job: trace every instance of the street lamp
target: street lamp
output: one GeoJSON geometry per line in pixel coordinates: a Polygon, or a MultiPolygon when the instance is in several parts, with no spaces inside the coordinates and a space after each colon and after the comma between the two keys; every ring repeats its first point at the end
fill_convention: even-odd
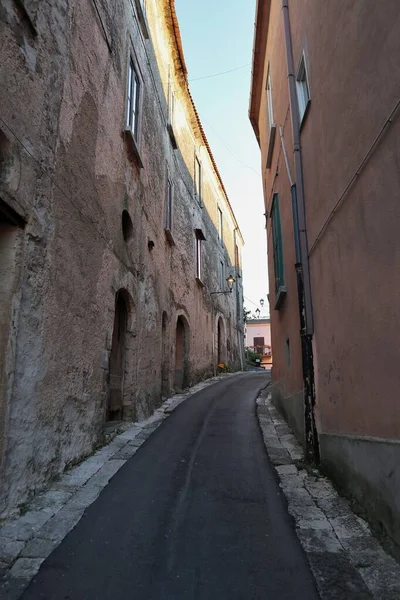
{"type": "Polygon", "coordinates": [[[229,275],[226,280],[227,284],[229,289],[226,291],[222,291],[210,292],[210,295],[223,294],[228,294],[232,293],[233,284],[237,281],[236,280],[232,275],[229,275]]]}

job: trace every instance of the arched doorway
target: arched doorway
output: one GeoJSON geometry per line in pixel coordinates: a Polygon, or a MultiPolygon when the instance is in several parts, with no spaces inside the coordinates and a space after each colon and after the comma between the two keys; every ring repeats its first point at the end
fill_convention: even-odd
{"type": "Polygon", "coordinates": [[[109,366],[109,391],[107,413],[107,421],[115,421],[122,420],[123,416],[123,395],[125,369],[126,339],[128,320],[128,293],[124,290],[119,290],[116,295],[112,343],[109,366]]]}
{"type": "Polygon", "coordinates": [[[222,363],[226,364],[226,358],[225,335],[225,329],[224,322],[221,316],[220,316],[217,323],[217,360],[218,364],[222,363]]]}
{"type": "Polygon", "coordinates": [[[168,320],[167,313],[164,311],[162,315],[162,345],[161,352],[162,350],[161,365],[161,393],[162,397],[167,397],[169,393],[169,363],[168,340],[168,320]]]}
{"type": "Polygon", "coordinates": [[[176,332],[175,366],[175,375],[174,382],[176,390],[181,390],[188,385],[187,368],[188,342],[188,328],[187,323],[184,317],[180,316],[177,321],[176,332]]]}

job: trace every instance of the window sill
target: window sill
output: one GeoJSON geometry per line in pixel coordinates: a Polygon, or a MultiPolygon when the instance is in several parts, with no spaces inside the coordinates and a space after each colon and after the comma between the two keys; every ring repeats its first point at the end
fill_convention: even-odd
{"type": "Polygon", "coordinates": [[[281,286],[278,290],[276,294],[274,309],[276,310],[280,310],[281,309],[285,299],[287,292],[286,286],[281,286]]]}
{"type": "Polygon", "coordinates": [[[176,246],[173,235],[171,230],[167,228],[164,229],[166,239],[170,245],[171,246],[176,246]]]}
{"type": "Polygon", "coordinates": [[[272,162],[272,158],[275,140],[276,134],[276,125],[272,124],[270,128],[270,132],[269,139],[267,154],[266,163],[266,168],[270,169],[272,162]]]}
{"type": "Polygon", "coordinates": [[[128,143],[130,149],[139,168],[143,168],[144,166],[142,161],[137,143],[135,139],[132,131],[130,128],[126,128],[124,132],[125,133],[125,137],[128,143]]]}
{"type": "Polygon", "coordinates": [[[168,123],[167,128],[168,132],[171,142],[172,146],[175,150],[179,148],[178,147],[172,124],[170,123],[168,123]]]}
{"type": "Polygon", "coordinates": [[[200,287],[204,288],[205,286],[205,285],[202,280],[198,277],[196,275],[196,279],[195,277],[197,283],[198,283],[200,287]]]}
{"type": "Polygon", "coordinates": [[[142,31],[143,35],[145,39],[149,39],[149,33],[146,16],[141,4],[140,0],[135,0],[138,18],[142,31]]]}

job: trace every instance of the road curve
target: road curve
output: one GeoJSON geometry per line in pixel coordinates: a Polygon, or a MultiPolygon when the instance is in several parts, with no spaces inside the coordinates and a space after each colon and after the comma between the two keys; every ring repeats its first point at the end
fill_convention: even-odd
{"type": "Polygon", "coordinates": [[[112,479],[95,502],[88,508],[77,525],[43,564],[39,572],[22,596],[23,600],[127,600],[254,600],[315,600],[319,598],[309,566],[296,535],[274,472],[266,455],[255,412],[255,398],[268,381],[268,374],[250,373],[225,379],[199,392],[182,404],[150,437],[112,479]]]}

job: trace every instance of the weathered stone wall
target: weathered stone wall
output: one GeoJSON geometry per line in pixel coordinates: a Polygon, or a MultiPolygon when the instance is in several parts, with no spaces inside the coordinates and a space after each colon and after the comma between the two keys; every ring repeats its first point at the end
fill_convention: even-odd
{"type": "Polygon", "coordinates": [[[9,274],[0,281],[2,335],[0,341],[0,433],[3,443],[0,503],[0,512],[7,515],[47,480],[87,454],[101,441],[109,393],[109,361],[112,343],[116,293],[125,289],[128,303],[123,394],[124,418],[142,419],[161,403],[161,384],[166,394],[174,386],[176,324],[181,315],[187,324],[185,348],[188,384],[214,371],[216,364],[216,316],[221,315],[225,324],[228,362],[234,370],[240,366],[242,283],[234,264],[233,239],[242,244],[235,220],[201,132],[185,82],[185,73],[178,71],[177,48],[167,3],[147,2],[148,39],[135,2],[103,0],[25,2],[26,11],[13,0],[0,0],[0,36],[2,40],[0,82],[0,259],[9,274]],[[139,146],[141,169],[124,132],[129,53],[134,55],[143,83],[139,146]],[[179,148],[174,150],[167,130],[168,110],[168,72],[173,77],[176,94],[176,136],[179,148]],[[234,274],[238,286],[231,295],[209,296],[219,288],[218,269],[220,256],[227,262],[226,274],[234,274]],[[167,171],[174,182],[172,239],[164,231],[167,171]],[[204,191],[202,207],[195,197],[194,174],[195,151],[201,159],[204,191]],[[196,229],[201,229],[206,239],[202,244],[202,282],[196,280],[196,229]],[[217,239],[217,203],[224,212],[225,245],[217,239]],[[121,223],[123,209],[129,213],[133,226],[129,240],[124,240],[121,223]],[[11,231],[15,242],[12,253],[5,233],[11,231]],[[166,324],[162,335],[162,314],[166,324]]]}

